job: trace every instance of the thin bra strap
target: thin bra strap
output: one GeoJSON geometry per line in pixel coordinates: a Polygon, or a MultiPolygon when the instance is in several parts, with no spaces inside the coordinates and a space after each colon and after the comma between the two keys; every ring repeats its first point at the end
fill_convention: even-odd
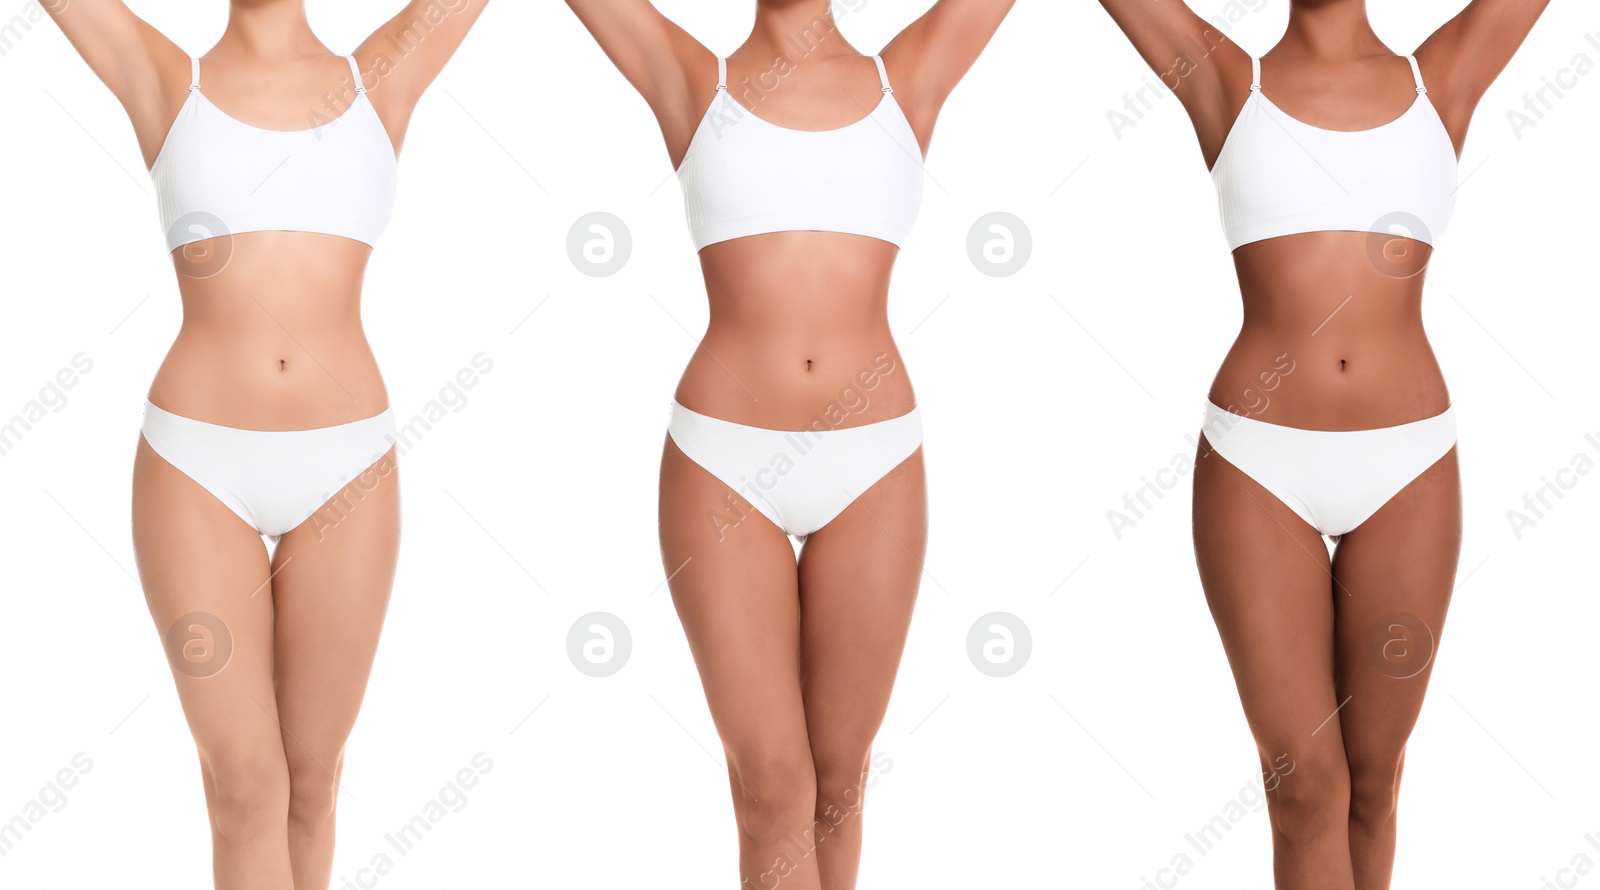
{"type": "Polygon", "coordinates": [[[357,95],[363,95],[368,91],[364,85],[362,75],[354,56],[351,55],[346,57],[351,69],[354,80],[357,95]]]}
{"type": "Polygon", "coordinates": [[[875,55],[873,58],[880,76],[880,80],[883,94],[892,94],[894,89],[890,86],[886,69],[883,61],[879,55],[875,55]]]}
{"type": "Polygon", "coordinates": [[[191,57],[191,85],[188,87],[191,92],[201,90],[200,84],[199,61],[198,57],[191,57]]]}
{"type": "Polygon", "coordinates": [[[1252,57],[1252,82],[1249,89],[1254,92],[1259,92],[1261,89],[1261,76],[1260,59],[1256,57],[1252,57]]]}
{"type": "Polygon", "coordinates": [[[718,77],[717,90],[723,92],[727,92],[727,67],[725,58],[718,57],[718,77]]]}
{"type": "Polygon", "coordinates": [[[1406,57],[1413,73],[1416,86],[1416,91],[1419,95],[1427,92],[1426,88],[1423,83],[1418,63],[1413,55],[1407,55],[1406,57]]]}

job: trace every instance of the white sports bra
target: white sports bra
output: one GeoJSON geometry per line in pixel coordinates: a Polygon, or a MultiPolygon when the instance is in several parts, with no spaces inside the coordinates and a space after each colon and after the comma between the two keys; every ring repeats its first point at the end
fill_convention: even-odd
{"type": "Polygon", "coordinates": [[[1450,221],[1457,184],[1457,160],[1450,136],[1426,93],[1415,57],[1407,56],[1416,82],[1416,100],[1400,117],[1377,127],[1351,132],[1314,127],[1288,115],[1261,92],[1259,59],[1253,59],[1252,91],[1235,121],[1212,170],[1224,229],[1231,250],[1255,241],[1312,231],[1352,231],[1394,234],[1433,245],[1450,221]]]}
{"type": "Polygon", "coordinates": [[[824,231],[863,235],[901,245],[911,230],[922,200],[923,176],[921,149],[909,122],[895,100],[881,57],[874,56],[882,85],[882,98],[867,116],[840,128],[818,131],[796,130],[766,122],[728,95],[725,59],[718,59],[718,92],[699,124],[678,173],[684,193],[688,225],[697,251],[708,245],[745,236],[782,231],[824,231]]]}
{"type": "Polygon", "coordinates": [[[386,227],[395,202],[396,158],[391,140],[369,99],[354,57],[348,57],[357,93],[354,102],[338,117],[311,129],[280,131],[256,127],[232,118],[204,97],[200,87],[199,60],[193,57],[190,91],[151,169],[168,250],[214,237],[256,231],[297,231],[335,235],[373,244],[386,227]]]}

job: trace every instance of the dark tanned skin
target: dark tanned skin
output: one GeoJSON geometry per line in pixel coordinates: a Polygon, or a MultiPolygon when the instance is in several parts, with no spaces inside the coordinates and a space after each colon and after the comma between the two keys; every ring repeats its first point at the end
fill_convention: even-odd
{"type": "MultiPolygon", "coordinates": [[[[1202,584],[1233,670],[1267,783],[1274,838],[1276,886],[1282,890],[1382,890],[1389,888],[1395,851],[1397,798],[1407,739],[1417,718],[1432,666],[1396,671],[1369,650],[1374,634],[1391,634],[1392,614],[1405,613],[1406,633],[1436,646],[1455,579],[1461,535],[1460,484],[1454,448],[1359,527],[1342,537],[1332,560],[1315,529],[1202,443],[1195,471],[1194,540],[1202,584]]],[[[1369,430],[1436,416],[1451,403],[1423,329],[1420,308],[1429,245],[1397,236],[1315,231],[1250,243],[1233,252],[1245,310],[1243,327],[1212,383],[1209,398],[1219,406],[1275,424],[1314,430],[1369,430]]],[[[1417,97],[1408,63],[1385,47],[1369,25],[1363,0],[1292,0],[1288,30],[1262,60],[1262,91],[1285,112],[1313,126],[1341,130],[1367,129],[1397,119],[1417,97]]],[[[1207,167],[1214,163],[1252,83],[1250,57],[1177,0],[1101,0],[1151,68],[1168,73],[1181,55],[1197,64],[1186,76],[1164,78],[1190,113],[1207,167]]],[[[1473,109],[1546,7],[1546,0],[1474,0],[1415,51],[1431,99],[1459,154],[1473,109]]]]}
{"type": "MultiPolygon", "coordinates": [[[[399,542],[399,491],[393,449],[301,526],[283,535],[270,561],[257,532],[140,440],[133,470],[133,532],[138,567],[154,623],[163,636],[181,616],[203,611],[221,618],[233,640],[233,656],[221,673],[201,679],[174,670],[179,697],[197,745],[211,823],[215,887],[225,890],[325,890],[330,882],[343,749],[364,695],[392,585],[399,542]]],[[[191,244],[173,252],[184,310],[182,327],[149,392],[153,404],[185,417],[246,430],[304,430],[377,416],[389,400],[360,323],[361,284],[371,248],[351,239],[303,232],[251,232],[191,244]]],[[[312,33],[302,0],[233,0],[225,33],[202,58],[201,79],[205,98],[247,125],[280,130],[308,129],[341,113],[355,97],[349,64],[312,33]],[[341,99],[329,109],[327,92],[341,99]]],[[[189,91],[191,68],[187,54],[117,0],[74,0],[44,4],[75,48],[125,106],[147,165],[152,165],[189,91]]],[[[445,65],[484,8],[486,0],[465,0],[401,57],[402,33],[436,3],[415,0],[354,51],[373,105],[398,152],[418,98],[445,65]]]]}
{"type": "MultiPolygon", "coordinates": [[[[926,500],[921,449],[873,486],[836,519],[807,539],[798,567],[787,536],[714,477],[684,456],[668,438],[661,468],[660,521],[663,556],[674,598],[726,753],[739,832],[741,886],[812,890],[846,890],[855,886],[861,847],[862,801],[872,741],[883,717],[906,637],[920,577],[926,534],[926,500]],[[712,514],[738,520],[732,528],[718,528],[712,514]]],[[[680,381],[675,398],[691,410],[736,423],[774,429],[803,430],[866,371],[889,366],[834,427],[858,426],[901,416],[916,406],[913,390],[887,324],[887,293],[896,246],[870,237],[824,232],[779,232],[713,244],[700,253],[711,309],[708,331],[680,381]]],[[[753,33],[729,58],[728,81],[731,97],[768,122],[795,129],[826,130],[861,120],[883,97],[875,65],[836,30],[828,0],[758,0],[753,33]],[[782,55],[790,62],[774,90],[749,89],[782,55]],[[789,38],[807,31],[814,46],[801,57],[789,38]]],[[[661,126],[671,162],[680,165],[697,126],[716,94],[717,56],[642,0],[567,0],[610,58],[647,101],[661,126]]],[[[898,100],[925,152],[939,109],[1011,8],[1013,0],[941,0],[881,52],[898,100]]]]}

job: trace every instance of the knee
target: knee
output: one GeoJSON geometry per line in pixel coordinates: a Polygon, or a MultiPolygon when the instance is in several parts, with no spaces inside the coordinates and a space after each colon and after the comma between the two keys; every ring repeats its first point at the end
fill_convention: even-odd
{"type": "Polygon", "coordinates": [[[303,752],[299,758],[290,758],[288,767],[289,785],[289,813],[291,818],[300,823],[319,824],[332,819],[337,799],[338,787],[337,775],[341,772],[342,751],[314,759],[303,752]]]}
{"type": "Polygon", "coordinates": [[[1285,762],[1265,761],[1264,779],[1274,830],[1288,844],[1313,843],[1336,829],[1342,831],[1349,818],[1351,783],[1349,769],[1341,753],[1336,750],[1302,755],[1287,770],[1285,762]]]}
{"type": "Polygon", "coordinates": [[[835,811],[848,814],[859,813],[862,809],[871,753],[870,746],[864,745],[836,751],[813,752],[816,780],[817,811],[821,815],[829,815],[835,811]]]}
{"type": "Polygon", "coordinates": [[[1353,759],[1350,768],[1351,795],[1350,816],[1352,821],[1365,825],[1382,825],[1393,819],[1396,813],[1403,755],[1397,753],[1392,756],[1353,759]]]}
{"type": "Polygon", "coordinates": [[[816,803],[816,779],[814,763],[803,747],[794,752],[765,751],[731,755],[729,761],[741,830],[754,841],[764,844],[809,831],[816,803]]]}
{"type": "Polygon", "coordinates": [[[209,753],[205,760],[205,773],[211,792],[211,816],[213,828],[218,836],[234,842],[246,842],[283,829],[287,816],[289,785],[286,766],[279,751],[226,751],[209,753]]]}

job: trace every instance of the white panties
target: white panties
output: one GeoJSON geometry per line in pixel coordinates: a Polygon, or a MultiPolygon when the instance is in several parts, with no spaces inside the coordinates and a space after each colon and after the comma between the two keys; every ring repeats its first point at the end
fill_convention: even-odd
{"type": "Polygon", "coordinates": [[[174,415],[146,401],[142,433],[147,443],[160,456],[204,488],[258,532],[276,538],[301,524],[353,479],[387,453],[395,441],[395,423],[392,408],[374,417],[330,427],[299,431],[253,431],[221,426],[174,415]]]}
{"type": "Polygon", "coordinates": [[[1315,431],[1272,424],[1232,413],[1208,402],[1203,433],[1212,449],[1267,490],[1323,535],[1338,536],[1355,529],[1412,481],[1448,453],[1458,439],[1453,408],[1427,419],[1390,427],[1353,431],[1315,431]]]}
{"type": "Polygon", "coordinates": [[[828,524],[867,489],[912,455],[923,441],[922,423],[917,409],[899,417],[860,426],[823,430],[774,430],[728,422],[694,412],[673,401],[669,434],[681,452],[746,499],[785,533],[803,538],[828,524]]]}

